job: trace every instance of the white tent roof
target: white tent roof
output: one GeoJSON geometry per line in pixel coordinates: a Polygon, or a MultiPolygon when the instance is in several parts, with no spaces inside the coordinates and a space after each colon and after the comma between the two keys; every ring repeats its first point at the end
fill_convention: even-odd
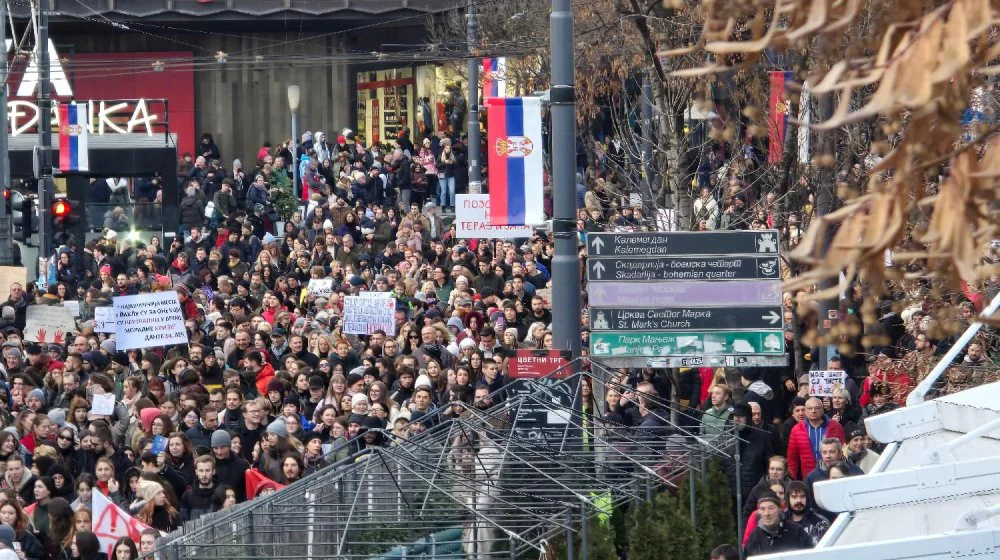
{"type": "Polygon", "coordinates": [[[876,440],[890,444],[871,473],[867,475],[817,483],[815,487],[816,500],[826,509],[841,513],[819,545],[812,550],[753,557],[760,559],[842,560],[846,558],[881,560],[901,559],[928,560],[969,556],[1000,557],[1000,383],[993,383],[871,418],[866,423],[868,434],[876,440]]]}

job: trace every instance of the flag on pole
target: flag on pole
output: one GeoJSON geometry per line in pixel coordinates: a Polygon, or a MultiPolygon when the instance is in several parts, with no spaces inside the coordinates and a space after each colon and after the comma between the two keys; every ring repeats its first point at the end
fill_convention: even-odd
{"type": "Polygon", "coordinates": [[[88,120],[87,105],[74,102],[59,105],[59,168],[62,173],[75,172],[85,172],[89,170],[88,144],[89,125],[88,120]]]}
{"type": "Polygon", "coordinates": [[[781,163],[789,109],[785,96],[787,85],[792,79],[794,73],[782,71],[770,72],[770,82],[771,88],[768,121],[769,145],[769,154],[768,161],[773,164],[781,163]]]}
{"type": "Polygon", "coordinates": [[[487,98],[487,136],[490,224],[495,226],[516,225],[539,225],[544,222],[543,199],[543,170],[541,108],[540,98],[532,97],[517,98],[487,98]]]}
{"type": "Polygon", "coordinates": [[[485,58],[482,60],[483,74],[483,98],[499,97],[501,98],[506,97],[506,60],[503,56],[499,58],[485,58]]]}
{"type": "Polygon", "coordinates": [[[115,558],[113,548],[116,541],[122,537],[129,536],[138,544],[141,532],[149,527],[128,514],[112,502],[99,491],[93,491],[92,496],[92,529],[100,542],[101,550],[107,554],[109,558],[115,558]]]}

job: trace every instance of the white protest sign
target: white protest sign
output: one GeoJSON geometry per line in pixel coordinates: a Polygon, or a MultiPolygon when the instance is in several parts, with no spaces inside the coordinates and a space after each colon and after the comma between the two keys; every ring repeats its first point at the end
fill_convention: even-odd
{"type": "Polygon", "coordinates": [[[366,292],[359,296],[349,296],[344,298],[342,329],[343,334],[369,334],[380,329],[390,336],[395,336],[395,321],[394,321],[396,301],[389,292],[366,292]]]}
{"type": "Polygon", "coordinates": [[[832,397],[834,390],[844,388],[846,381],[846,372],[842,370],[819,370],[819,371],[809,371],[809,395],[820,397],[832,397]]]}
{"type": "Polygon", "coordinates": [[[76,331],[76,325],[71,310],[60,305],[31,305],[26,308],[26,324],[23,338],[28,341],[60,344],[65,341],[67,335],[76,331]]]}
{"type": "Polygon", "coordinates": [[[333,278],[321,278],[317,279],[310,279],[307,290],[309,294],[328,298],[331,296],[333,289],[333,278]]]}
{"type": "Polygon", "coordinates": [[[117,318],[115,331],[118,351],[181,344],[186,344],[188,339],[183,316],[177,293],[172,290],[168,291],[128,296],[119,296],[114,299],[114,313],[117,318]]]}
{"type": "Polygon", "coordinates": [[[98,307],[94,309],[95,313],[94,318],[94,332],[101,333],[115,333],[115,315],[113,307],[98,307]]]}
{"type": "Polygon", "coordinates": [[[115,403],[115,398],[113,394],[92,395],[92,404],[90,412],[96,415],[110,416],[114,413],[115,403]]]}
{"type": "Polygon", "coordinates": [[[63,306],[70,310],[73,317],[80,317],[80,302],[75,300],[67,300],[63,302],[63,306]]]}
{"type": "Polygon", "coordinates": [[[527,238],[533,236],[534,228],[530,226],[492,226],[489,222],[489,194],[458,194],[456,198],[456,237],[461,238],[471,238],[475,239],[484,238],[506,239],[527,238]]]}

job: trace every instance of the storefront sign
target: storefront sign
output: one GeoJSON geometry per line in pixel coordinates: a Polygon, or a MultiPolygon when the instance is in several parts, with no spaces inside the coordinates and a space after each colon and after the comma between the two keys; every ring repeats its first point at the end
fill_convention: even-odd
{"type": "MultiPolygon", "coordinates": [[[[11,137],[36,133],[39,123],[49,121],[54,131],[59,129],[57,105],[71,101],[86,105],[91,135],[142,134],[163,134],[166,130],[177,135],[179,152],[194,149],[194,85],[193,68],[189,63],[193,54],[186,52],[110,53],[75,53],[66,48],[61,55],[51,39],[48,46],[50,65],[49,69],[53,98],[52,115],[47,118],[39,113],[36,98],[39,80],[39,71],[35,57],[14,57],[12,61],[10,90],[12,94],[8,102],[8,125],[11,137]],[[108,74],[107,68],[120,68],[120,72],[108,74]]],[[[12,41],[8,39],[6,45],[8,54],[12,49],[12,41]]]]}
{"type": "Polygon", "coordinates": [[[535,379],[548,376],[558,379],[564,379],[572,374],[572,369],[568,366],[571,358],[569,351],[549,350],[518,349],[514,358],[511,362],[509,368],[509,376],[513,379],[535,379]]]}

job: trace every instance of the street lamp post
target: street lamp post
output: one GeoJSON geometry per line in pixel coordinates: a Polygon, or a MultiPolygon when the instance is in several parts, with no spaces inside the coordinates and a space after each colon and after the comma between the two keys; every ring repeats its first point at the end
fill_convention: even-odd
{"type": "Polygon", "coordinates": [[[289,85],[287,88],[287,96],[288,104],[291,114],[291,125],[292,147],[291,151],[292,155],[292,163],[291,161],[293,184],[293,192],[301,201],[301,182],[299,175],[298,147],[299,143],[298,132],[298,111],[300,104],[300,87],[297,85],[289,85]]]}

